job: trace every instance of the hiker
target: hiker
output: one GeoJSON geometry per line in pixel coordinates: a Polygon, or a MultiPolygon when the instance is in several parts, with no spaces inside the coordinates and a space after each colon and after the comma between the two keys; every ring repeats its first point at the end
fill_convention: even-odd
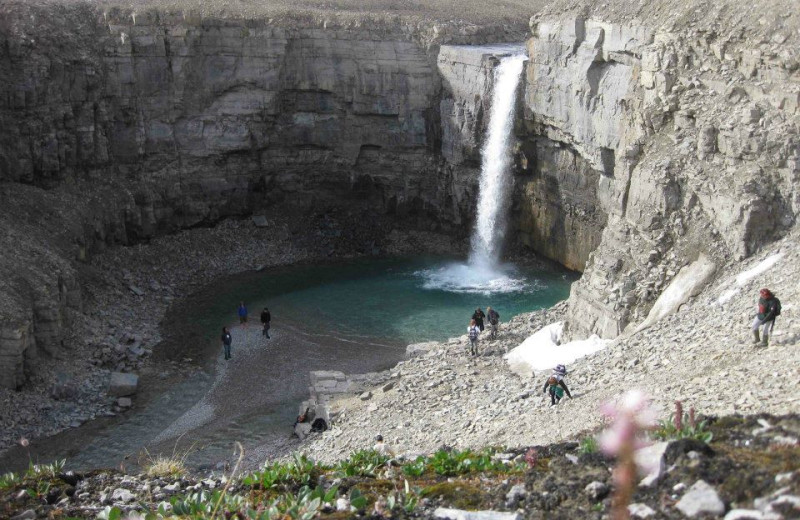
{"type": "Polygon", "coordinates": [[[271,315],[267,307],[265,307],[261,313],[260,320],[263,326],[262,334],[267,338],[265,339],[270,339],[269,331],[270,327],[271,315]]]}
{"type": "Polygon", "coordinates": [[[758,312],[752,326],[754,339],[753,343],[766,347],[771,336],[774,325],[775,319],[781,312],[781,304],[778,298],[767,288],[760,289],[760,297],[758,303],[758,312]],[[762,333],[760,336],[759,329],[763,327],[762,333]]]}
{"type": "Polygon", "coordinates": [[[482,333],[484,329],[484,319],[486,316],[479,306],[476,310],[472,316],[472,319],[475,320],[476,324],[479,328],[482,333]]]}
{"type": "Polygon", "coordinates": [[[247,308],[244,303],[245,302],[240,302],[240,304],[238,310],[238,314],[240,322],[240,324],[245,325],[247,322],[248,312],[247,308]]]}
{"type": "Polygon", "coordinates": [[[393,457],[393,458],[397,456],[395,451],[392,447],[385,443],[383,438],[381,434],[375,436],[376,444],[373,446],[373,450],[379,454],[384,456],[393,457]]]}
{"type": "Polygon", "coordinates": [[[500,317],[499,313],[490,307],[487,307],[487,318],[489,322],[491,331],[490,336],[493,339],[495,339],[498,331],[500,317]]]}
{"type": "Polygon", "coordinates": [[[223,345],[224,353],[224,359],[227,360],[231,359],[231,351],[232,337],[230,333],[226,327],[222,327],[222,333],[221,340],[223,345]]]}
{"type": "Polygon", "coordinates": [[[474,356],[478,355],[478,348],[477,344],[480,331],[475,319],[472,319],[468,327],[468,335],[470,343],[470,355],[474,356]]]}
{"type": "Polygon", "coordinates": [[[568,398],[572,399],[572,394],[569,393],[569,389],[563,379],[559,380],[557,376],[553,375],[548,377],[542,388],[542,393],[550,393],[550,406],[554,406],[559,402],[566,392],[568,398]]]}

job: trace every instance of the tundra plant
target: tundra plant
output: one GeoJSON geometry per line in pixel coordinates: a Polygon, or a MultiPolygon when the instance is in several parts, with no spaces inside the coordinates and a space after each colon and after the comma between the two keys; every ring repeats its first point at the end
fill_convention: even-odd
{"type": "Polygon", "coordinates": [[[616,457],[617,463],[613,475],[615,490],[613,500],[612,516],[613,520],[629,520],[628,506],[630,502],[634,491],[637,469],[635,459],[635,450],[646,445],[645,433],[652,428],[655,422],[655,415],[649,404],[648,400],[640,390],[632,390],[625,394],[619,404],[607,403],[602,408],[603,414],[612,420],[611,426],[600,435],[600,448],[608,455],[616,457]]]}

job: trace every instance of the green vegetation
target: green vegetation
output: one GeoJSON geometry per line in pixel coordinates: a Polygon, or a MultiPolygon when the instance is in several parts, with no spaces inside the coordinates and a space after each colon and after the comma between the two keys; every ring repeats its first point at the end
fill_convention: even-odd
{"type": "Polygon", "coordinates": [[[12,472],[8,472],[0,476],[0,490],[11,488],[22,482],[22,478],[18,475],[12,472]]]}
{"type": "Polygon", "coordinates": [[[446,451],[440,450],[428,457],[419,457],[412,462],[403,466],[403,471],[407,476],[419,477],[427,473],[431,473],[441,476],[453,476],[484,472],[518,472],[523,470],[523,465],[498,460],[494,457],[499,450],[492,448],[488,448],[477,452],[468,449],[463,451],[455,450],[446,451]]]}
{"type": "Polygon", "coordinates": [[[266,464],[263,469],[246,476],[242,479],[242,483],[247,486],[254,487],[259,487],[264,490],[273,489],[281,485],[286,485],[303,486],[311,484],[326,468],[317,464],[303,455],[294,454],[292,462],[266,464]]]}
{"type": "Polygon", "coordinates": [[[593,436],[587,436],[581,440],[580,444],[578,449],[581,454],[592,454],[598,452],[598,444],[596,438],[593,436]]]}
{"type": "Polygon", "coordinates": [[[694,409],[690,409],[689,413],[683,413],[682,407],[680,402],[676,402],[676,412],[670,415],[670,419],[660,421],[658,426],[652,433],[653,437],[660,440],[671,440],[687,438],[695,439],[706,443],[710,443],[713,437],[713,433],[709,431],[707,421],[696,421],[694,409]]]}
{"type": "Polygon", "coordinates": [[[340,476],[349,477],[359,476],[364,477],[374,477],[377,471],[389,461],[390,457],[381,454],[374,450],[361,450],[351,454],[349,458],[339,463],[336,467],[336,471],[340,476]]]}

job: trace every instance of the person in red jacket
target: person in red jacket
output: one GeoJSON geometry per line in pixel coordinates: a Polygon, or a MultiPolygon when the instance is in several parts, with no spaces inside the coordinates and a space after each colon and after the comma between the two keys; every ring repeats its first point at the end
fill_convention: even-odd
{"type": "Polygon", "coordinates": [[[774,325],[775,319],[781,312],[781,303],[767,287],[760,290],[760,297],[758,303],[758,309],[756,317],[752,325],[754,340],[754,344],[759,344],[764,347],[766,347],[771,336],[774,325]],[[761,328],[761,335],[758,333],[761,328]]]}

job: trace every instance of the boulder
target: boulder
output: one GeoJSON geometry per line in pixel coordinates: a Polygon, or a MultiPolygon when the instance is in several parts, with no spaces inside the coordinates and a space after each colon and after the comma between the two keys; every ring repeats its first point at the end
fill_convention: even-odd
{"type": "Polygon", "coordinates": [[[656,443],[636,451],[635,456],[636,464],[640,471],[648,474],[640,481],[640,486],[648,487],[656,482],[665,471],[665,453],[669,444],[667,441],[656,443]]]}
{"type": "Polygon", "coordinates": [[[113,396],[118,397],[123,397],[132,395],[136,393],[138,384],[138,375],[130,373],[114,372],[111,376],[108,393],[113,396]]]}
{"type": "Polygon", "coordinates": [[[676,508],[689,518],[693,518],[703,514],[722,515],[725,511],[725,505],[719,497],[715,489],[703,480],[698,480],[681,499],[676,505],[676,508]]]}
{"type": "Polygon", "coordinates": [[[411,358],[423,355],[439,346],[439,343],[435,342],[425,342],[408,345],[406,348],[406,357],[411,358]]]}

